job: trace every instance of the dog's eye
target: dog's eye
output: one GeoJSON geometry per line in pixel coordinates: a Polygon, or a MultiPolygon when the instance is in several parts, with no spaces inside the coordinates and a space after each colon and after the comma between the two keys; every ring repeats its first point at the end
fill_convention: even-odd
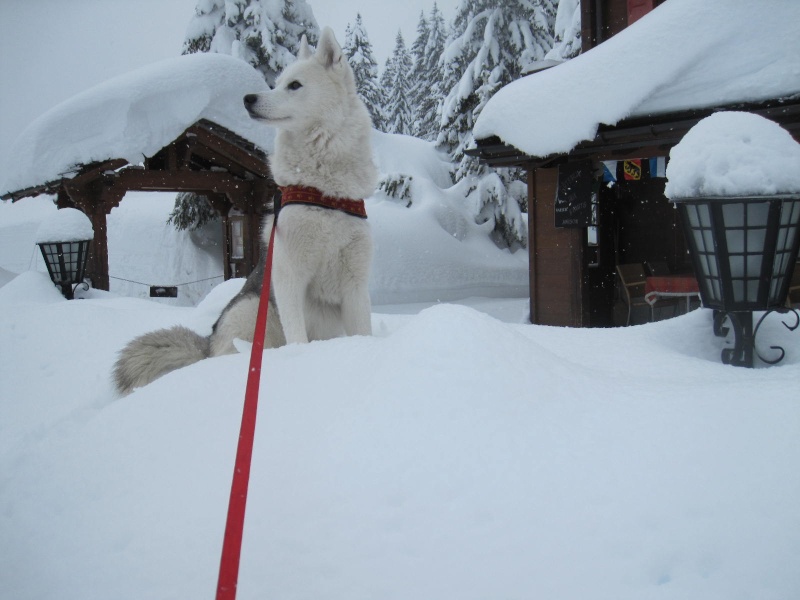
{"type": "Polygon", "coordinates": [[[295,80],[291,82],[287,85],[287,89],[294,91],[299,89],[303,86],[302,85],[299,81],[295,80]]]}

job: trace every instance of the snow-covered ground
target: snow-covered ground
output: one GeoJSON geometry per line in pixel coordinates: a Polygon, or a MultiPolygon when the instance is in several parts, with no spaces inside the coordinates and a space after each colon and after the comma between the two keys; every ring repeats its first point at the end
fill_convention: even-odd
{"type": "MultiPolygon", "coordinates": [[[[240,598],[561,598],[790,599],[800,591],[800,481],[796,469],[800,456],[800,409],[795,392],[800,376],[800,347],[778,324],[762,335],[785,345],[790,353],[780,368],[746,370],[721,365],[707,310],[647,326],[608,330],[577,330],[523,325],[524,300],[465,306],[441,305],[405,316],[377,306],[373,319],[375,336],[288,347],[266,352],[240,583],[240,598]],[[499,306],[511,323],[487,315],[499,306]]],[[[196,308],[180,308],[97,293],[92,299],[64,302],[42,274],[25,273],[1,289],[0,424],[0,578],[7,598],[200,598],[213,594],[248,361],[245,354],[212,359],[172,374],[122,400],[114,396],[108,374],[116,351],[135,334],[179,322],[206,332],[236,283],[225,283],[196,308]]]]}
{"type": "MultiPolygon", "coordinates": [[[[238,598],[431,599],[759,599],[786,600],[800,595],[800,402],[800,335],[789,333],[774,316],[758,335],[763,344],[782,344],[788,353],[781,366],[749,370],[722,365],[708,310],[640,327],[594,331],[526,325],[525,254],[497,250],[450,194],[418,175],[413,205],[377,196],[367,202],[378,245],[372,295],[385,298],[374,307],[373,335],[266,351],[238,598]],[[436,295],[461,301],[436,305],[436,295]],[[502,298],[465,298],[490,292],[502,298]]],[[[0,597],[12,599],[178,599],[213,597],[249,356],[240,354],[207,360],[167,376],[123,399],[115,397],[109,375],[116,353],[133,335],[180,322],[205,334],[242,281],[220,283],[198,305],[183,287],[178,300],[146,300],[136,284],[112,280],[112,293],[91,291],[84,300],[64,301],[49,281],[32,240],[39,223],[55,210],[46,199],[34,197],[0,209],[0,331],[0,597]]],[[[132,194],[109,217],[110,270],[128,279],[164,283],[215,275],[220,263],[211,230],[200,249],[164,224],[172,198],[132,194]]]]}
{"type": "MultiPolygon", "coordinates": [[[[446,172],[431,145],[408,138],[375,134],[375,156],[382,173],[410,180],[411,203],[378,193],[366,202],[377,246],[371,284],[374,335],[283,347],[265,352],[238,598],[328,599],[686,600],[787,600],[800,597],[800,401],[800,339],[772,316],[759,333],[761,343],[787,349],[781,366],[748,370],[720,364],[722,341],[712,335],[710,311],[702,309],[669,321],[620,329],[570,329],[527,325],[527,256],[497,249],[473,218],[463,187],[450,187],[446,172]]],[[[248,363],[247,354],[212,358],[170,374],[122,399],[115,395],[109,375],[117,351],[135,335],[179,323],[205,334],[242,280],[221,283],[220,230],[178,233],[165,223],[173,201],[168,195],[129,194],[108,218],[111,292],[90,291],[66,302],[51,284],[34,243],[38,227],[56,211],[47,197],[0,204],[0,598],[17,600],[162,599],[210,598],[214,593],[248,363]],[[180,285],[178,299],[147,300],[149,285],[180,285]]],[[[45,175],[33,164],[29,183],[45,175]]]]}

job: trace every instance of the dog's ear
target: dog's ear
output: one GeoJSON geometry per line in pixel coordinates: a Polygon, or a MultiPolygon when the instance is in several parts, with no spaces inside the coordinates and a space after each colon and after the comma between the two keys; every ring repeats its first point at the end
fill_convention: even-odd
{"type": "Polygon", "coordinates": [[[343,63],[343,53],[341,48],[336,40],[333,32],[330,27],[325,27],[321,34],[317,48],[316,57],[319,62],[327,68],[339,68],[343,63]]]}
{"type": "Polygon", "coordinates": [[[297,58],[302,60],[311,57],[312,55],[311,51],[308,44],[307,38],[304,33],[301,38],[299,50],[297,58]]]}

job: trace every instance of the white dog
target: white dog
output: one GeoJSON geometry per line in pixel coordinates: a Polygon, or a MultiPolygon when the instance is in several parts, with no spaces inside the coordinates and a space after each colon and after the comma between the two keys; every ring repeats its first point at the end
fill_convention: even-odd
{"type": "MultiPolygon", "coordinates": [[[[372,194],[378,181],[370,144],[371,122],[367,109],[357,95],[353,73],[330,28],[324,28],[315,54],[303,36],[297,60],[280,75],[273,91],[245,96],[244,103],[252,118],[278,128],[271,164],[272,175],[282,191],[282,205],[276,227],[271,301],[265,346],[270,347],[348,335],[371,335],[371,309],[368,286],[372,244],[362,199],[372,194]]],[[[208,357],[235,352],[233,339],[252,340],[264,267],[263,260],[223,311],[208,338],[180,326],[148,333],[130,342],[121,353],[113,371],[118,391],[125,394],[168,372],[208,357]]],[[[271,215],[264,224],[264,243],[268,240],[273,223],[271,215]]]]}

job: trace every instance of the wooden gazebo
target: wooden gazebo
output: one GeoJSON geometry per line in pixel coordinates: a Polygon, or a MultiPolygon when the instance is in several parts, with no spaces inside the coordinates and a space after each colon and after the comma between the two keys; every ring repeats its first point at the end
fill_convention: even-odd
{"type": "Polygon", "coordinates": [[[22,198],[44,194],[56,194],[58,207],[77,207],[91,219],[95,234],[90,250],[87,272],[95,288],[109,290],[108,247],[106,219],[111,210],[118,205],[127,191],[191,192],[206,196],[223,219],[225,243],[224,278],[247,276],[255,266],[259,257],[259,229],[263,215],[270,211],[277,188],[270,177],[266,153],[252,143],[216,123],[203,119],[193,124],[174,140],[149,157],[145,157],[143,165],[134,165],[121,158],[79,165],[71,172],[57,179],[24,189],[8,192],[1,198],[16,201],[22,198]]]}

